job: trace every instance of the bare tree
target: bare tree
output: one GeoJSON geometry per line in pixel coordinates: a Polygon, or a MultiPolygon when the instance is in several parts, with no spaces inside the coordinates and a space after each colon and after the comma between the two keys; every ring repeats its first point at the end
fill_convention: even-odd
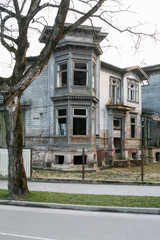
{"type": "Polygon", "coordinates": [[[107,7],[106,2],[112,4],[119,1],[107,0],[77,0],[77,2],[68,0],[4,0],[0,5],[0,36],[3,47],[8,50],[13,58],[14,65],[12,73],[10,77],[0,77],[0,91],[4,98],[5,123],[6,125],[6,140],[9,156],[9,164],[8,173],[9,177],[8,184],[9,194],[11,198],[20,198],[29,194],[25,172],[23,164],[22,149],[23,146],[22,129],[20,118],[21,109],[20,104],[20,100],[22,95],[25,90],[41,72],[48,61],[55,48],[62,37],[69,32],[73,30],[88,19],[92,22],[95,17],[101,19],[108,25],[122,32],[127,31],[140,36],[140,32],[134,32],[134,29],[125,28],[124,31],[113,25],[112,18],[113,13],[120,10],[111,11],[109,8],[107,12],[107,7]],[[34,22],[47,25],[43,10],[51,8],[53,18],[55,19],[49,36],[44,46],[39,55],[29,68],[27,68],[26,59],[26,55],[30,45],[28,39],[28,33],[34,22]],[[64,28],[64,25],[69,14],[73,14],[74,13],[76,17],[73,23],[64,28]],[[81,4],[82,12],[77,8],[78,4],[81,4]]]}

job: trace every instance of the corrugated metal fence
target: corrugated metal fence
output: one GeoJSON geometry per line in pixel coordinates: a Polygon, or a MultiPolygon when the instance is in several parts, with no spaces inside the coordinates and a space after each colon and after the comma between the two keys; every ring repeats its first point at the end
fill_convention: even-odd
{"type": "MultiPolygon", "coordinates": [[[[4,148],[0,148],[0,175],[4,176],[8,176],[8,150],[4,148]]],[[[23,153],[24,165],[27,177],[31,177],[31,150],[29,149],[23,149],[23,153]]]]}

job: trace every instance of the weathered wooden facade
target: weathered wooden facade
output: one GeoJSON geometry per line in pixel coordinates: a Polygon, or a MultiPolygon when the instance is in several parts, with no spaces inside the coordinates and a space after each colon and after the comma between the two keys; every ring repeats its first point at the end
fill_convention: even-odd
{"type": "MultiPolygon", "coordinates": [[[[23,111],[24,139],[24,146],[32,148],[32,155],[33,165],[68,168],[82,164],[82,149],[85,148],[85,162],[88,167],[92,167],[103,164],[112,164],[114,160],[127,159],[138,159],[141,142],[141,82],[149,78],[141,68],[136,67],[125,69],[121,69],[109,64],[100,61],[101,50],[100,43],[108,34],[101,32],[101,28],[94,28],[87,26],[81,26],[64,37],[60,42],[51,57],[47,65],[42,72],[23,94],[21,103],[23,111]]],[[[40,39],[42,43],[46,40],[47,33],[50,28],[45,28],[40,39]]],[[[0,118],[3,113],[3,100],[1,107],[0,118]]],[[[34,60],[34,57],[29,57],[28,64],[34,60]]],[[[4,146],[4,139],[1,137],[1,146],[4,146]]],[[[1,127],[1,136],[3,131],[1,127]]]]}
{"type": "Polygon", "coordinates": [[[142,129],[143,141],[143,145],[145,149],[145,155],[146,161],[152,162],[159,161],[160,161],[160,93],[160,64],[156,65],[150,66],[143,68],[145,72],[146,72],[150,79],[148,84],[142,86],[142,112],[143,110],[142,117],[142,129]]]}

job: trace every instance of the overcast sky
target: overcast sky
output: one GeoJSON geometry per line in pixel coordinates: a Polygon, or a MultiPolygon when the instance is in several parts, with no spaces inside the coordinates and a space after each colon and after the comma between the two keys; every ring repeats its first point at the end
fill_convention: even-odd
{"type": "MultiPolygon", "coordinates": [[[[111,48],[107,48],[103,49],[103,54],[101,57],[102,60],[117,66],[121,67],[136,66],[134,65],[144,66],[149,65],[160,64],[160,41],[156,41],[156,43],[153,39],[147,38],[143,38],[137,51],[134,47],[133,42],[131,38],[128,34],[121,34],[109,28],[108,34],[108,38],[110,45],[116,46],[117,49],[113,47],[111,48]]],[[[131,9],[136,13],[134,14],[121,14],[120,19],[123,23],[126,22],[126,24],[130,23],[134,25],[134,22],[140,21],[144,24],[142,29],[144,32],[147,31],[151,33],[154,32],[154,29],[157,28],[157,30],[160,34],[160,1],[158,0],[146,1],[148,0],[127,0],[125,1],[129,5],[131,5],[131,9]]],[[[106,45],[104,41],[102,45],[106,45]]],[[[160,40],[160,35],[159,38],[160,40]]]]}
{"type": "MultiPolygon", "coordinates": [[[[149,38],[145,38],[141,41],[138,49],[135,49],[133,40],[129,34],[121,34],[109,27],[105,24],[101,23],[99,25],[96,21],[96,26],[101,26],[103,31],[108,32],[107,40],[102,41],[102,47],[103,53],[101,57],[101,60],[119,67],[125,67],[138,65],[141,66],[147,66],[156,64],[160,64],[160,42],[156,40],[156,42],[149,38]],[[108,45],[113,46],[108,48],[108,45]]],[[[131,26],[135,25],[139,21],[145,23],[141,29],[145,32],[154,33],[155,26],[160,33],[160,15],[159,11],[160,7],[160,3],[159,0],[154,0],[150,1],[144,0],[121,0],[121,2],[127,6],[131,6],[130,10],[131,10],[135,13],[124,12],[120,13],[116,16],[117,20],[117,26],[131,26]]],[[[9,68],[7,71],[3,69],[8,66],[9,61],[7,59],[7,53],[2,51],[2,47],[0,45],[0,73],[7,75],[9,74],[9,68]]],[[[38,50],[37,41],[35,45],[34,36],[32,36],[32,40],[31,49],[27,55],[38,55],[37,48],[38,50]]],[[[66,21],[70,21],[69,17],[66,21]]]]}

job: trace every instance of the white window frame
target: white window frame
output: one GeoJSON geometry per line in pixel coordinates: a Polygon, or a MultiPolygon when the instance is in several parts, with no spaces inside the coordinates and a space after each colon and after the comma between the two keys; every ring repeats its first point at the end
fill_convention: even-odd
{"type": "Polygon", "coordinates": [[[59,136],[66,136],[67,134],[67,108],[65,107],[61,108],[57,108],[56,111],[56,135],[59,136]],[[66,119],[66,122],[64,127],[63,125],[61,130],[60,128],[59,121],[61,119],[66,119]],[[59,115],[59,111],[61,110],[65,110],[66,112],[66,114],[64,115],[59,115]]]}
{"type": "Polygon", "coordinates": [[[112,100],[112,104],[119,104],[121,101],[121,79],[114,77],[111,76],[110,79],[110,88],[109,95],[112,100]],[[114,91],[114,95],[113,93],[114,91]]]}
{"type": "Polygon", "coordinates": [[[67,61],[65,61],[63,62],[57,63],[57,85],[58,89],[60,87],[67,87],[68,81],[68,66],[67,61]],[[65,73],[66,73],[66,84],[63,84],[62,81],[62,74],[65,73]],[[66,69],[61,69],[62,64],[63,65],[66,65],[66,69]]]}
{"type": "Polygon", "coordinates": [[[88,108],[82,108],[74,107],[73,110],[73,128],[72,126],[73,131],[73,135],[76,136],[88,136],[88,108]],[[84,134],[74,134],[74,118],[78,118],[82,119],[83,118],[84,119],[85,117],[86,121],[86,133],[84,134]],[[75,114],[75,110],[85,110],[86,114],[84,115],[79,115],[75,114]]]}
{"type": "Polygon", "coordinates": [[[137,81],[132,79],[128,79],[128,101],[138,102],[139,100],[139,95],[138,97],[139,93],[139,83],[137,81]]]}
{"type": "Polygon", "coordinates": [[[77,86],[84,87],[88,86],[88,62],[86,61],[77,60],[73,61],[73,86],[77,86]],[[84,85],[79,84],[75,84],[74,73],[75,71],[84,72],[86,73],[86,84],[84,85]],[[76,68],[75,67],[76,63],[79,64],[86,64],[86,69],[76,68]]]}

